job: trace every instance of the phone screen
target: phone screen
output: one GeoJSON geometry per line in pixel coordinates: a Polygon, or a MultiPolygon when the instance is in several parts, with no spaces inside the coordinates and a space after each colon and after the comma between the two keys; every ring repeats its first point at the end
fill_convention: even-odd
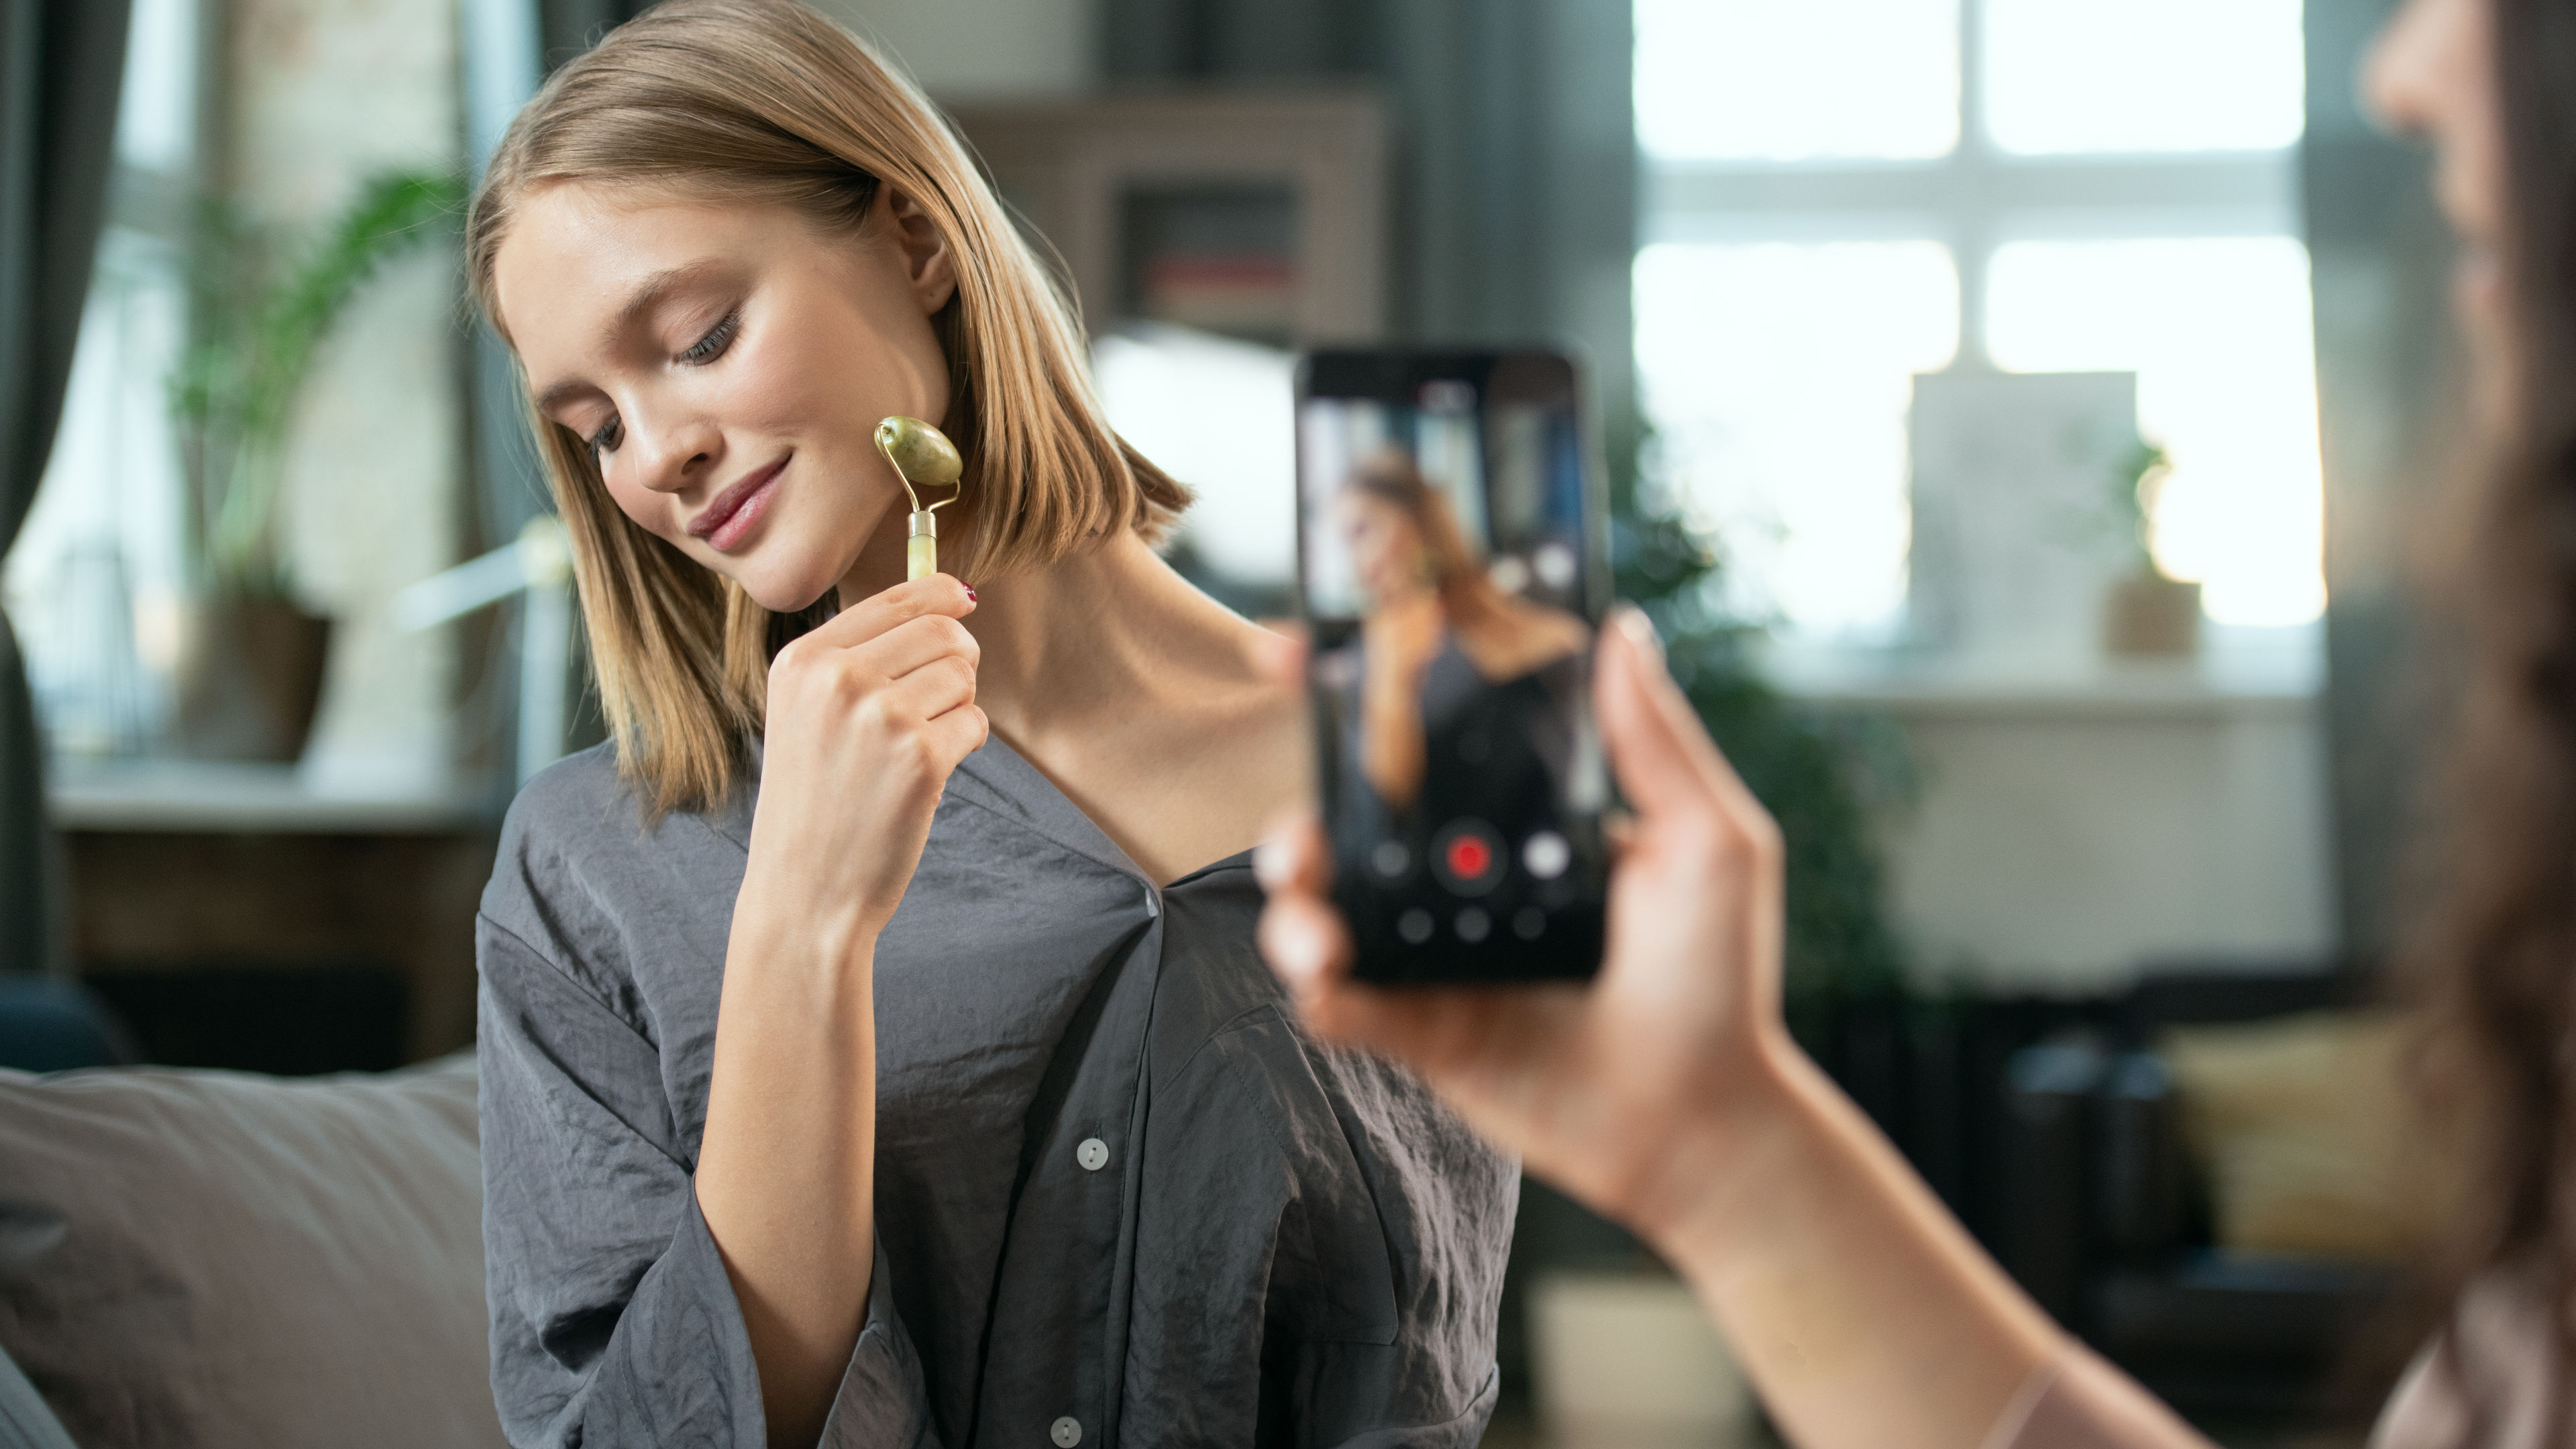
{"type": "Polygon", "coordinates": [[[1599,966],[1607,860],[1601,825],[1612,794],[1589,701],[1594,637],[1610,596],[1596,470],[1579,415],[1573,364],[1553,352],[1342,351],[1310,354],[1301,373],[1298,407],[1300,593],[1313,644],[1310,668],[1323,804],[1335,865],[1334,895],[1357,937],[1359,976],[1376,981],[1471,981],[1590,976],[1599,966]]]}

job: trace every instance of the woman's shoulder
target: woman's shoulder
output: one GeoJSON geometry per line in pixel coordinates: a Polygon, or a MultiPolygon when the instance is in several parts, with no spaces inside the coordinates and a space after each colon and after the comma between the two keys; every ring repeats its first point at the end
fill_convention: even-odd
{"type": "Polygon", "coordinates": [[[480,907],[487,923],[559,963],[626,935],[639,916],[663,919],[730,907],[732,893],[720,884],[726,871],[740,875],[749,814],[747,802],[728,802],[715,810],[653,813],[621,772],[611,746],[603,745],[568,756],[535,775],[517,794],[505,818],[494,868],[480,907]]]}

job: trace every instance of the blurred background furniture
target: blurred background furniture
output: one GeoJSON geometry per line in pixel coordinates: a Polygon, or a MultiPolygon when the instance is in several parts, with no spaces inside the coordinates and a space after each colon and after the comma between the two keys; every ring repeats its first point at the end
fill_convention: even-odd
{"type": "Polygon", "coordinates": [[[488,1383],[473,1061],[459,1057],[400,1072],[289,1080],[239,1073],[115,1067],[38,1076],[0,1069],[0,1445],[14,1416],[26,1442],[49,1449],[40,1411],[83,1446],[183,1444],[223,1449],[350,1443],[440,1449],[503,1443],[488,1383]],[[43,1398],[39,1406],[11,1401],[11,1363],[43,1398]]]}
{"type": "MultiPolygon", "coordinates": [[[[2346,973],[2273,975],[2182,973],[2147,976],[2126,993],[2099,1003],[2081,1033],[2024,1048],[2011,1057],[2003,1097],[2005,1214],[1992,1241],[2003,1261],[2047,1309],[2189,1416],[2293,1422],[2331,1410],[2364,1332],[2393,1304],[2401,1279],[2402,1231],[2329,1223],[2270,1234],[2275,1243],[2343,1251],[2288,1251],[2228,1241],[2247,1234],[2240,1218],[2267,1205],[2227,1202],[2228,1193],[2270,1192],[2276,1206],[2316,1213],[2352,1166],[2312,1134],[2302,1142],[2306,1162],[2258,1165],[2276,1180],[2252,1184],[2186,1123],[2191,1084],[2174,1059],[2210,1026],[2367,1029],[2367,983],[2346,973]]],[[[2358,1061],[2321,1084],[2395,1132],[2398,1107],[2358,1061]]],[[[2395,1171],[2394,1153],[2361,1167],[2395,1171]]]]}
{"type": "Polygon", "coordinates": [[[53,800],[70,887],[67,948],[75,978],[110,1003],[128,1025],[145,1061],[290,1074],[385,1069],[456,1050],[472,1042],[475,983],[471,926],[496,843],[498,822],[481,794],[430,790],[372,793],[322,788],[290,766],[177,761],[112,763],[58,771],[53,800]]]}

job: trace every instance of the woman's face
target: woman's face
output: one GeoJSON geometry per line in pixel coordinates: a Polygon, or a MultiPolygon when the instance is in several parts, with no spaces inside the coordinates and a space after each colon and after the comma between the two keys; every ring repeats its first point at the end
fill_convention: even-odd
{"type": "Polygon", "coordinates": [[[953,259],[919,210],[884,189],[860,237],[826,237],[786,207],[707,202],[559,181],[525,197],[493,261],[498,308],[525,367],[540,413],[592,444],[609,494],[630,519],[741,586],[771,611],[801,609],[848,576],[903,496],[900,481],[872,444],[877,421],[894,413],[941,421],[948,407],[947,363],[930,321],[954,291],[953,259]]]}
{"type": "Polygon", "coordinates": [[[1367,493],[1353,490],[1344,493],[1338,503],[1338,525],[1359,583],[1373,605],[1382,606],[1426,589],[1426,547],[1419,525],[1397,506],[1367,493]]]}
{"type": "Polygon", "coordinates": [[[2385,125],[2429,139],[2436,153],[2435,197],[2461,244],[2454,279],[2454,304],[2484,360],[2495,360],[2505,308],[2496,251],[2507,219],[2508,177],[2493,41],[2492,0],[2409,0],[2377,39],[2363,77],[2367,101],[2385,125]]]}

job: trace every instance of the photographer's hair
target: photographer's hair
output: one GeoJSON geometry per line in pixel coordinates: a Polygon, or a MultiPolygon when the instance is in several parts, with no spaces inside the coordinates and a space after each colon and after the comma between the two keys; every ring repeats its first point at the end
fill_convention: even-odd
{"type": "MultiPolygon", "coordinates": [[[[2429,1012],[2425,1085],[2444,1138],[2464,1150],[2466,1171],[2441,1268],[2444,1301],[2491,1269],[2526,1275],[2551,1314],[2549,1438],[2565,1435],[2576,1368],[2576,1040],[2576,7],[2559,0],[2491,0],[2509,195],[2501,258],[2511,331],[2504,417],[2484,484],[2464,497],[2475,514],[2457,599],[2468,642],[2468,676],[2438,797],[2443,809],[2428,897],[2406,951],[2429,1012]]],[[[2463,1442],[2491,1443],[2504,1407],[2473,1396],[2463,1442]]],[[[2444,1340],[2457,1370],[2458,1333],[2444,1340]]]]}
{"type": "MultiPolygon", "coordinates": [[[[508,337],[494,294],[494,258],[525,195],[553,181],[607,183],[701,199],[787,205],[822,231],[858,236],[883,185],[916,203],[954,256],[957,290],[932,322],[949,364],[950,412],[941,422],[966,462],[952,572],[979,580],[1050,561],[1126,530],[1157,540],[1189,501],[1188,492],[1113,434],[1090,387],[1080,324],[1065,296],[1019,234],[959,140],[922,94],[849,32],[790,0],[672,0],[619,27],[552,77],[509,126],[475,195],[467,228],[469,279],[483,314],[508,337]]],[[[652,812],[705,807],[739,784],[761,721],[769,659],[805,616],[774,617],[735,586],[628,519],[609,498],[585,441],[532,411],[532,423],[572,545],[589,643],[620,765],[652,812]]]]}

